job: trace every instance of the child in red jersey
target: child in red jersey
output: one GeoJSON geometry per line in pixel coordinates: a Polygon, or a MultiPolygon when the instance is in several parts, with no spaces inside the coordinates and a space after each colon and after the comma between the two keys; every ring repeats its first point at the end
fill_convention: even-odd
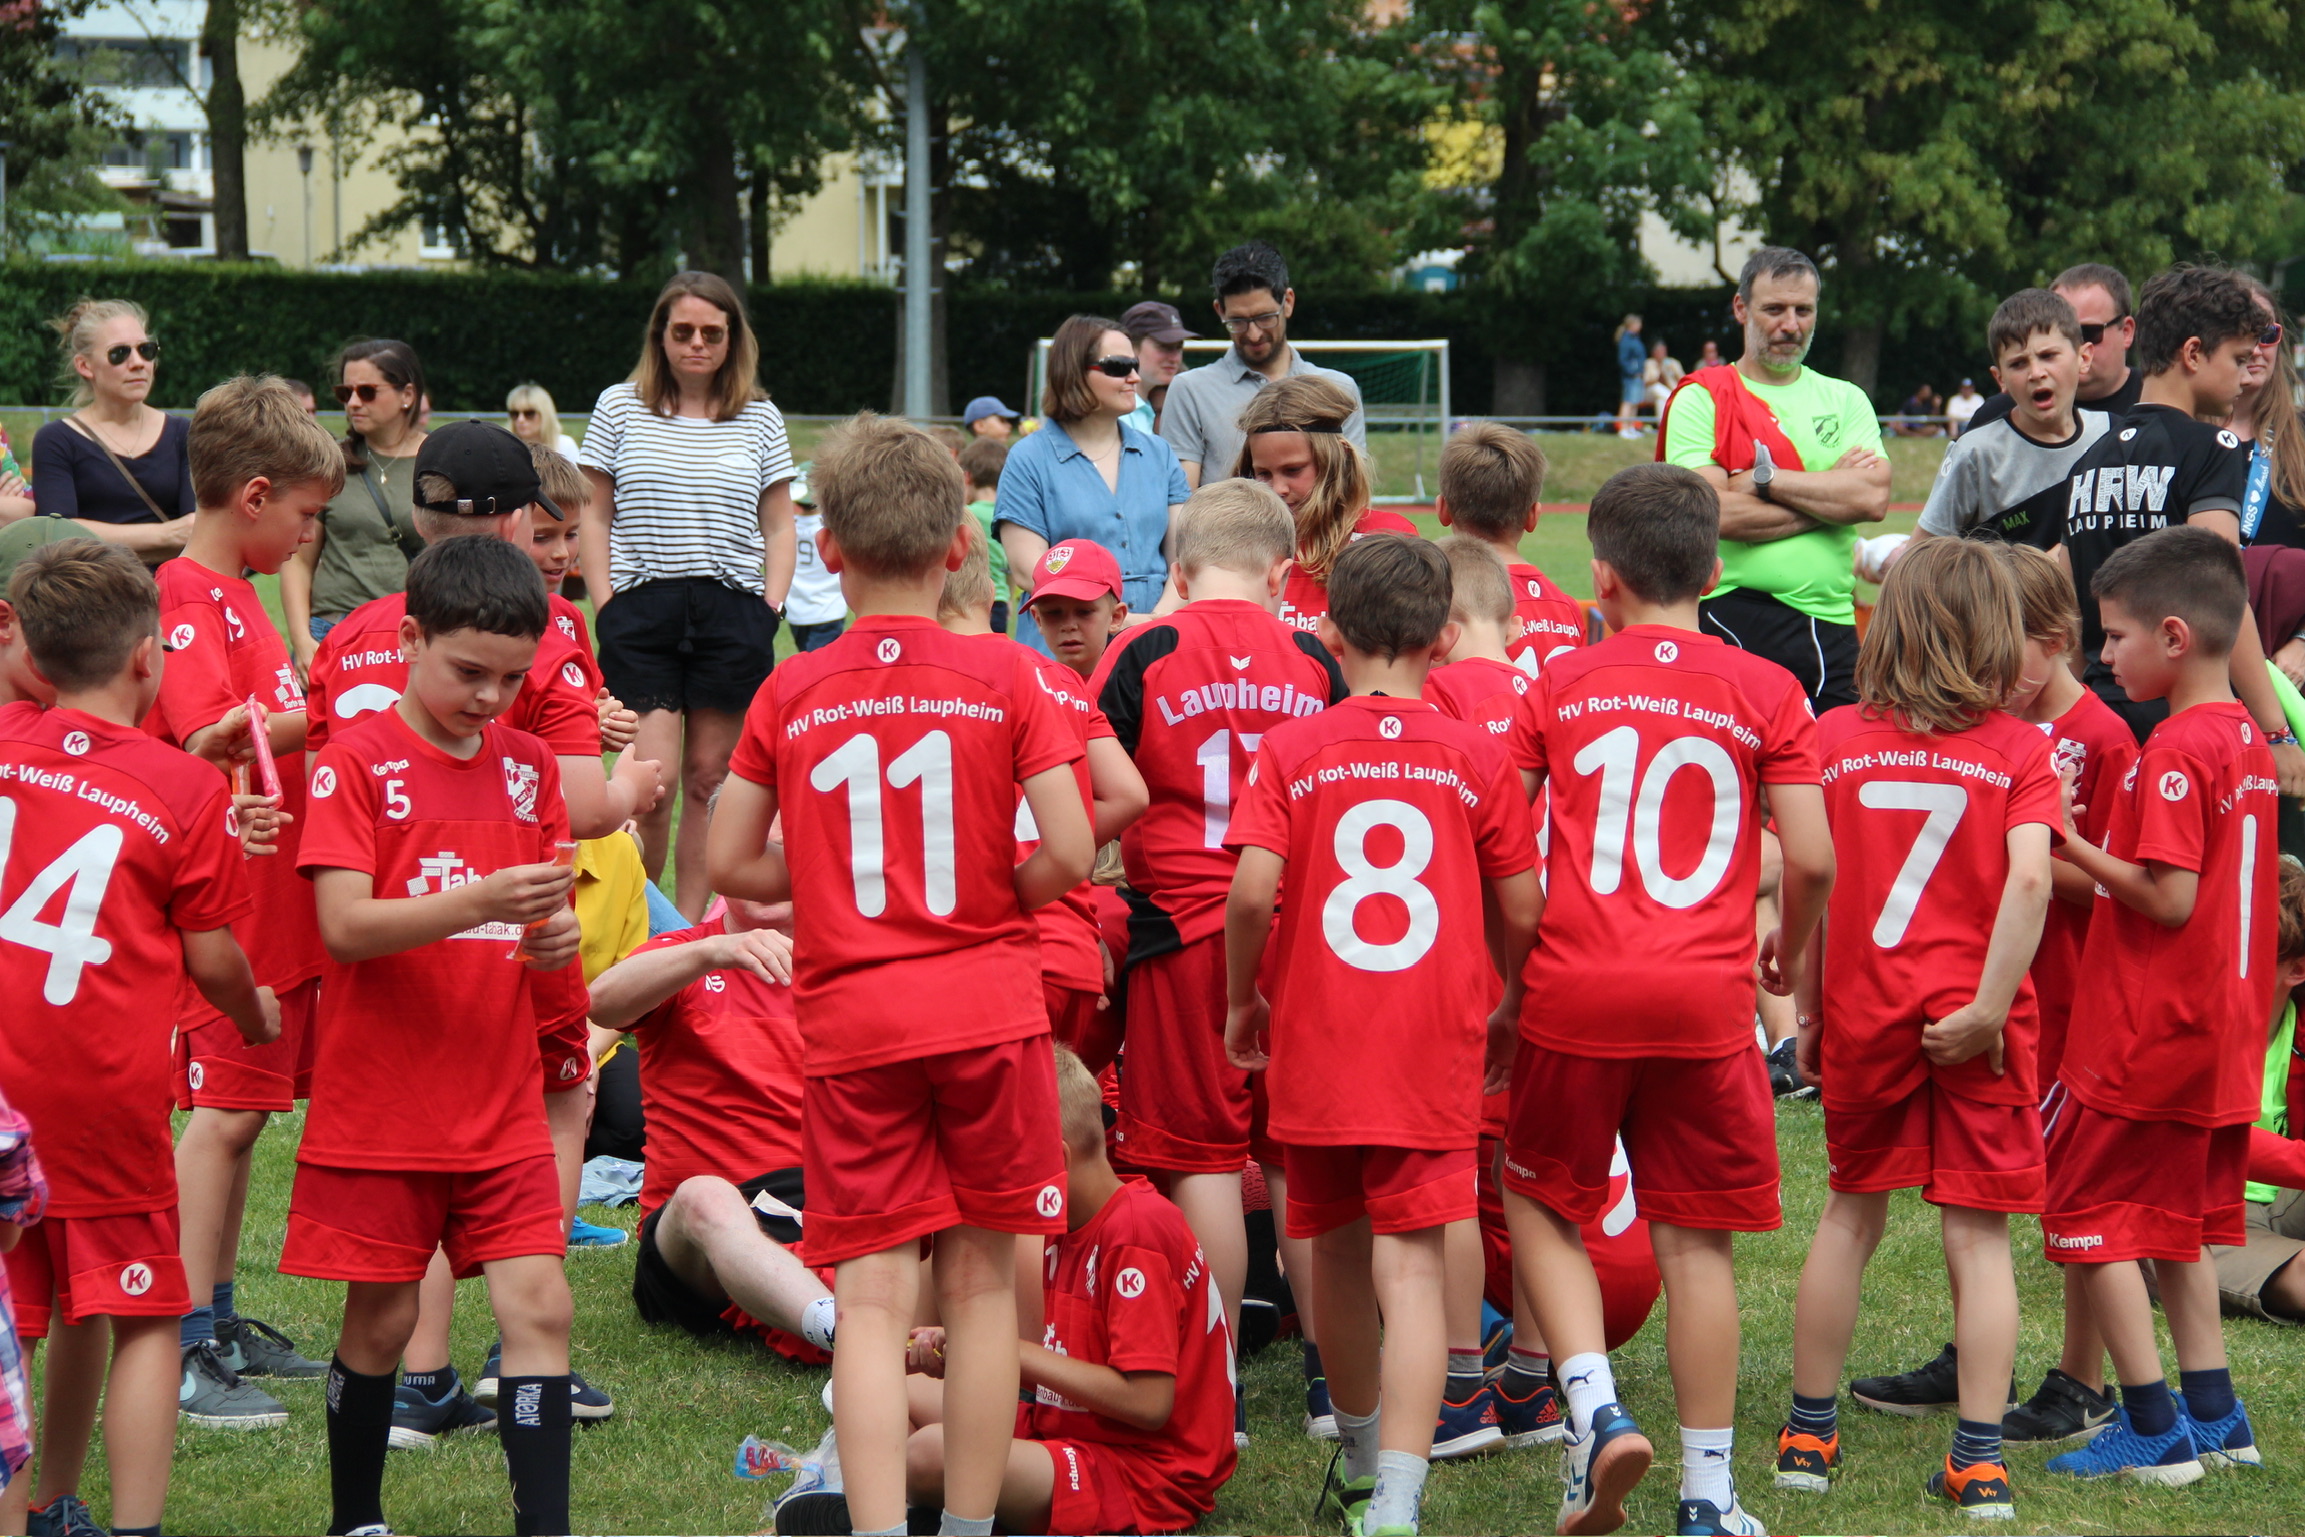
{"type": "MultiPolygon", "coordinates": [[[[1322,1494],[1322,1513],[1364,1533],[1414,1534],[1447,1376],[1443,1228],[1475,1220],[1481,1087],[1502,1086],[1510,1063],[1513,1019],[1494,1010],[1497,974],[1518,972],[1540,905],[1533,828],[1512,762],[1495,736],[1445,716],[1419,697],[1433,659],[1454,644],[1448,560],[1423,542],[1379,535],[1339,555],[1319,635],[1339,661],[1353,696],[1325,713],[1268,731],[1225,844],[1240,855],[1226,910],[1229,1060],[1269,1076],[1270,1134],[1285,1146],[1288,1233],[1313,1242],[1313,1315],[1341,1443],[1322,1494]],[[1288,887],[1270,1006],[1258,986],[1284,872],[1288,887]]],[[[1453,1439],[1493,1445],[1501,1439],[1492,1408],[1451,1431],[1453,1439]]]]}
{"type": "Polygon", "coordinates": [[[1507,633],[1509,661],[1528,675],[1534,677],[1548,658],[1586,644],[1586,608],[1521,556],[1520,538],[1536,528],[1547,460],[1532,436],[1495,422],[1473,422],[1452,433],[1440,456],[1436,514],[1440,523],[1492,548],[1506,564],[1516,623],[1507,633]]]}
{"type": "Polygon", "coordinates": [[[1030,662],[1014,651],[942,632],[933,621],[945,578],[970,549],[960,473],[948,452],[919,428],[866,414],[835,430],[814,462],[822,557],[859,617],[837,641],[784,661],[755,697],[709,832],[711,886],[732,898],[795,903],[795,998],[804,1048],[804,1145],[809,1259],[835,1265],[842,1348],[834,1359],[834,1423],[858,1531],[903,1531],[905,1518],[903,1357],[919,1280],[919,1240],[933,1237],[939,1311],[952,1335],[946,1530],[988,1532],[1006,1461],[1017,1381],[1014,1236],[1063,1231],[1061,1153],[1033,912],[1087,877],[1093,838],[1072,765],[1082,750],[1030,662]],[[1042,842],[1019,864],[1014,834],[1020,785],[1042,842]],[[768,841],[781,809],[786,843],[768,841]]]}
{"type": "Polygon", "coordinates": [[[1468,722],[1502,740],[1534,673],[1521,671],[1508,657],[1507,642],[1516,626],[1512,585],[1503,561],[1487,543],[1465,535],[1452,535],[1437,542],[1451,572],[1450,621],[1457,635],[1442,664],[1431,669],[1421,695],[1450,717],[1468,722]]]}
{"type": "Polygon", "coordinates": [[[2088,1026],[2069,1035],[2060,1077],[2068,1095],[2049,1130],[2050,1184],[2042,1222],[2048,1258],[2079,1269],[2122,1388],[2116,1420],[2084,1448],[2050,1460],[2051,1471],[2173,1485],[2200,1479],[2203,1460],[2254,1465],[2261,1460],[2226,1366],[2215,1274],[2201,1245],[2242,1243],[2247,1129],[2258,1116],[2264,1035],[2276,967],[2276,777],[2270,750],[2230,686],[2230,652],[2242,626],[2247,595],[2238,552],[2212,530],[2176,526],[2147,534],[2110,555],[2091,579],[2113,677],[2130,700],[2167,700],[2171,714],[2155,729],[2117,792],[2111,829],[2100,846],[2067,815],[2065,854],[2100,887],[2072,1013],[2088,1026]],[[2173,1400],[2162,1371],[2140,1259],[2151,1259],[2180,1364],[2182,1397],[2173,1400]]]}
{"type": "Polygon", "coordinates": [[[393,706],[339,732],[315,762],[301,866],[314,876],[322,934],[337,965],[323,994],[318,1055],[281,1264],[283,1272],[351,1283],[328,1391],[334,1533],[381,1526],[381,1475],[394,1413],[394,1371],[416,1325],[419,1282],[439,1247],[458,1276],[485,1274],[504,1342],[501,1428],[519,1533],[567,1532],[570,1392],[567,1346],[571,1302],[561,1267],[565,1229],[537,1077],[531,979],[572,965],[578,947],[569,869],[552,858],[568,833],[554,756],[543,741],[495,722],[517,693],[550,619],[540,578],[523,553],[500,541],[464,539],[433,545],[411,563],[399,638],[409,657],[405,691],[393,706]]]}
{"type": "MultiPolygon", "coordinates": [[[[1248,1257],[1240,1175],[1253,1151],[1279,1206],[1285,1181],[1277,1146],[1264,1137],[1261,1087],[1224,1057],[1224,906],[1237,863],[1224,838],[1263,732],[1293,718],[1317,713],[1346,692],[1335,662],[1310,633],[1293,632],[1273,617],[1298,533],[1279,497],[1254,482],[1214,481],[1186,503],[1171,571],[1185,607],[1127,631],[1107,652],[1092,684],[1121,744],[1133,757],[1151,795],[1149,810],[1121,839],[1132,909],[1126,972],[1131,1040],[1113,1145],[1132,1166],[1156,1171],[1208,1254],[1230,1326],[1236,1328],[1248,1257]]],[[[1296,1274],[1309,1262],[1308,1247],[1284,1239],[1282,1253],[1296,1274]]]]}
{"type": "Polygon", "coordinates": [[[1073,538],[1048,547],[1034,567],[1030,589],[1024,604],[1056,659],[1084,678],[1092,676],[1111,641],[1126,629],[1129,618],[1118,561],[1104,547],[1088,540],[1073,538]]]}
{"type": "Polygon", "coordinates": [[[28,555],[12,577],[12,606],[35,665],[56,690],[53,709],[15,703],[0,710],[0,927],[0,1076],[37,1139],[51,1186],[46,1217],[6,1257],[20,1335],[29,1342],[52,1336],[38,1480],[14,1479],[0,1501],[0,1522],[23,1531],[30,1497],[34,1531],[90,1520],[75,1491],[102,1391],[114,1529],[158,1533],[177,1427],[178,1321],[189,1305],[178,1238],[176,1174],[169,1146],[169,1037],[186,980],[252,1044],[279,1036],[278,1003],[257,984],[230,926],[251,906],[225,780],[139,729],[162,688],[163,662],[157,587],[134,556],[117,546],[73,539],[28,555]]]}
{"type": "Polygon", "coordinates": [[[1326,580],[1336,558],[1351,542],[1375,533],[1417,534],[1416,526],[1400,514],[1370,508],[1373,487],[1365,454],[1343,435],[1347,421],[1359,410],[1359,402],[1328,378],[1298,374],[1261,389],[1243,409],[1239,424],[1244,437],[1234,475],[1262,483],[1280,497],[1295,523],[1294,563],[1287,577],[1278,614],[1282,624],[1311,636],[1327,607],[1326,580]]]}
{"type": "MultiPolygon", "coordinates": [[[[1101,1096],[1094,1078],[1072,1053],[1057,1049],[1056,1070],[1065,1152],[1068,1230],[1048,1246],[1045,1288],[1046,1339],[1022,1344],[1021,1379],[1035,1396],[1016,1410],[1016,1434],[998,1496],[997,1519],[1010,1532],[1134,1534],[1178,1531],[1207,1517],[1234,1470],[1232,1348],[1202,1252],[1176,1209],[1142,1180],[1121,1180],[1106,1158],[1101,1096]]],[[[927,1505],[943,1500],[952,1420],[933,1379],[945,1375],[949,1342],[941,1328],[915,1330],[909,1360],[926,1381],[916,1381],[906,1475],[910,1498],[927,1505]]],[[[779,1506],[779,1531],[849,1529],[828,1521],[787,1523],[788,1507],[779,1506]]]]}
{"type": "Polygon", "coordinates": [[[1550,785],[1547,905],[1525,969],[1505,1156],[1506,1202],[1517,1272],[1550,1344],[1572,1427],[1561,1532],[1607,1533],[1624,1521],[1622,1501],[1654,1455],[1617,1398],[1606,1355],[1601,1292],[1576,1230],[1600,1211],[1620,1132],[1668,1298],[1684,1460],[1677,1528],[1685,1533],[1762,1531],[1737,1502],[1731,1468],[1739,1333],[1730,1236],[1781,1224],[1774,1118],[1765,1070],[1752,1048],[1762,794],[1784,850],[1783,929],[1759,956],[1774,991],[1804,953],[1831,884],[1832,850],[1818,779],[1815,726],[1799,684],[1783,669],[1697,632],[1697,597],[1718,581],[1718,499],[1693,472],[1659,464],[1624,469],[1602,486],[1588,516],[1596,600],[1616,631],[1606,642],[1552,659],[1523,702],[1509,739],[1530,794],[1550,785]]]}
{"type": "Polygon", "coordinates": [[[269,1326],[236,1316],[234,1285],[251,1150],[272,1114],[291,1111],[308,1083],[311,1021],[325,963],[309,884],[295,870],[304,816],[305,703],[287,647],[244,572],[274,573],[314,534],[318,514],[344,482],[342,452],[278,379],[242,375],[204,393],[195,412],[188,447],[198,508],[183,554],[158,568],[162,627],[173,653],[145,729],[164,741],[197,754],[246,761],[252,699],[260,710],[283,788],[275,853],[248,868],[255,905],[235,932],[260,982],[280,998],[283,1028],[277,1040],[250,1046],[232,1020],[194,1000],[177,1033],[177,1106],[191,1112],[176,1151],[184,1268],[195,1306],[184,1319],[181,1406],[187,1425],[241,1430],[285,1423],[285,1405],[237,1377],[316,1378],[324,1372],[269,1326]]]}
{"type": "Polygon", "coordinates": [[[1891,1191],[1916,1187],[1939,1209],[1955,1313],[1960,1415],[1948,1458],[1926,1487],[1972,1518],[2010,1518],[2016,1513],[2000,1435],[2019,1322],[2007,1214],[2040,1211],[2045,1179],[2034,1060],[2038,1018],[2027,977],[2048,901],[2057,782],[2048,738],[2000,708],[2023,678],[2022,611],[2014,582],[1990,547],[1969,541],[1931,540],[1908,549],[1889,574],[1856,665],[1859,702],[1827,713],[1817,732],[1837,866],[1821,964],[1804,975],[1799,1056],[1804,1076],[1821,1083],[1831,1188],[1803,1270],[1796,1308],[1792,1416],[1778,1437],[1777,1488],[1825,1492],[1841,1459],[1835,1407],[1866,1265],[1886,1229],[1891,1191]],[[1997,909],[1981,908],[1979,896],[1998,891],[1997,909]]]}

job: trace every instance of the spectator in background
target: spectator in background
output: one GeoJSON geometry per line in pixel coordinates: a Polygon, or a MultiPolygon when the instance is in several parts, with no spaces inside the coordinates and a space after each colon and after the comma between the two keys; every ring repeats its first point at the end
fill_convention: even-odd
{"type": "MultiPolygon", "coordinates": [[[[1137,364],[1126,334],[1115,321],[1077,314],[1059,326],[1048,353],[1048,378],[1040,408],[1048,425],[1024,438],[1009,452],[1001,474],[995,526],[1011,571],[1031,571],[1049,545],[1073,538],[1100,543],[1118,559],[1123,573],[1125,600],[1132,614],[1152,614],[1168,578],[1168,542],[1190,490],[1169,442],[1139,432],[1125,421],[1136,405],[1137,364]]],[[[1044,654],[1051,654],[1036,626],[1017,637],[1044,654]]]]}
{"type": "Polygon", "coordinates": [[[513,387],[506,400],[509,427],[523,442],[551,448],[573,462],[576,458],[579,446],[576,439],[562,431],[554,399],[539,383],[525,382],[513,387]]]}
{"type": "Polygon", "coordinates": [[[1121,317],[1122,326],[1134,345],[1140,371],[1139,402],[1129,424],[1149,435],[1157,433],[1159,412],[1172,382],[1183,366],[1183,342],[1199,335],[1186,329],[1176,308],[1161,301],[1147,300],[1130,307],[1121,317]]]}
{"type": "Polygon", "coordinates": [[[1644,393],[1653,413],[1661,416],[1665,404],[1687,371],[1679,361],[1669,356],[1666,342],[1659,340],[1654,342],[1644,363],[1642,373],[1644,393]]]}
{"type": "Polygon", "coordinates": [[[1944,434],[1944,424],[1938,420],[1944,413],[1944,400],[1924,381],[1900,406],[1900,420],[1894,424],[1894,435],[1906,437],[1933,437],[1944,434]]]}
{"type": "Polygon", "coordinates": [[[1725,360],[1721,355],[1717,341],[1707,338],[1702,344],[1699,359],[1691,371],[1697,371],[1725,366],[1725,360]]]}
{"type": "MultiPolygon", "coordinates": [[[[2144,380],[2143,371],[2129,367],[2126,355],[2137,334],[2131,287],[2121,270],[2101,263],[2082,263],[2066,269],[2053,280],[2050,289],[2071,303],[2080,321],[2086,351],[2075,404],[2080,408],[2102,412],[2119,419],[2139,403],[2144,380]]],[[[2014,404],[2006,392],[1984,397],[1970,425],[1980,425],[2010,414],[2014,404]]]]}
{"type": "Polygon", "coordinates": [[[1639,437],[1638,413],[1644,394],[1644,371],[1645,351],[1641,340],[1642,318],[1636,314],[1627,314],[1617,329],[1613,339],[1620,382],[1620,397],[1615,420],[1617,433],[1622,439],[1639,437]]]}
{"type": "Polygon", "coordinates": [[[362,604],[404,589],[408,561],[424,547],[413,525],[415,460],[427,434],[420,425],[426,387],[420,361],[407,342],[382,339],[352,343],[339,355],[336,397],[347,413],[347,431],[342,441],[347,473],[344,487],[322,512],[314,535],[280,570],[280,591],[290,644],[300,673],[308,669],[321,638],[343,617],[362,604]]]}
{"type": "Polygon", "coordinates": [[[660,880],[669,853],[677,865],[676,905],[694,921],[710,897],[704,854],[706,805],[724,777],[749,703],[773,666],[775,631],[797,569],[797,538],[789,484],[794,474],[783,417],[759,388],[759,342],[735,290],[717,275],[691,270],[674,275],[655,300],[632,376],[599,396],[578,455],[602,514],[581,526],[582,566],[595,599],[600,660],[610,691],[640,713],[640,756],[681,766],[681,816],[675,849],[670,795],[639,820],[649,876],[660,880]]]}
{"type": "Polygon", "coordinates": [[[964,408],[962,422],[964,430],[973,437],[1005,443],[1013,437],[1020,414],[1010,409],[997,396],[974,397],[964,408]]]}
{"type": "MultiPolygon", "coordinates": [[[[1366,449],[1365,420],[1357,384],[1347,375],[1313,365],[1287,341],[1287,326],[1296,301],[1282,256],[1268,244],[1253,241],[1220,255],[1212,270],[1213,308],[1233,341],[1230,349],[1212,363],[1176,374],[1161,412],[1160,435],[1173,449],[1188,486],[1197,488],[1204,479],[1222,479],[1239,460],[1242,440],[1238,424],[1242,409],[1265,386],[1287,377],[1317,373],[1350,394],[1354,408],[1344,432],[1356,448],[1366,449]]],[[[1150,601],[1141,607],[1133,584],[1127,597],[1132,613],[1150,614],[1150,601]]]]}
{"type": "Polygon", "coordinates": [[[187,448],[189,424],[148,404],[161,349],[148,333],[146,312],[131,300],[82,300],[51,323],[57,332],[74,413],[42,427],[34,437],[32,483],[41,514],[71,519],[93,536],[128,548],[154,566],[181,552],[194,508],[187,448]]]}
{"type": "Polygon", "coordinates": [[[810,465],[802,462],[788,486],[795,511],[796,553],[795,571],[784,614],[796,651],[812,651],[830,643],[844,632],[849,609],[837,574],[825,567],[816,543],[823,524],[808,483],[810,465]]]}
{"type": "Polygon", "coordinates": [[[1955,395],[1944,402],[1944,414],[1947,418],[1949,435],[1958,437],[1985,403],[1975,386],[1972,378],[1965,377],[1960,380],[1955,395]]]}
{"type": "Polygon", "coordinates": [[[316,398],[310,385],[301,379],[285,378],[282,381],[298,404],[308,414],[317,416],[318,410],[316,398]]]}
{"type": "Polygon", "coordinates": [[[1011,594],[1009,570],[1005,551],[994,534],[997,490],[1009,450],[1003,442],[980,438],[964,447],[956,458],[965,478],[968,509],[977,519],[986,536],[990,570],[995,595],[989,622],[994,632],[1007,635],[1011,594]]]}

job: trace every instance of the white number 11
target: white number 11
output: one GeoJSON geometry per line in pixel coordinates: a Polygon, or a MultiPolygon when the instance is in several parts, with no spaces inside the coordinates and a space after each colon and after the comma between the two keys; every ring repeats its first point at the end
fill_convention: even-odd
{"type": "MultiPolygon", "coordinates": [[[[877,918],[886,911],[885,852],[879,743],[871,735],[859,733],[826,756],[811,770],[810,783],[818,791],[830,793],[845,785],[850,828],[851,866],[855,901],[861,916],[877,918]]],[[[935,729],[889,763],[885,779],[891,788],[921,787],[925,907],[934,916],[948,916],[957,906],[956,856],[951,745],[948,733],[935,729]]]]}

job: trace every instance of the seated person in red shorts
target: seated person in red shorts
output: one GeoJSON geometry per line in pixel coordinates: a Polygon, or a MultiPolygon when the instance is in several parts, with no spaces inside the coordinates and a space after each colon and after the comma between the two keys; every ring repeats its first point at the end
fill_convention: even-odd
{"type": "Polygon", "coordinates": [[[2122,1390],[2117,1419],[2085,1447],[2049,1460],[2053,1472],[2178,1486],[2203,1477],[2203,1461],[2256,1465],[2261,1459],[2226,1365],[2216,1276],[2202,1246],[2242,1244],[2248,1129],[2257,1116],[2278,943],[2275,765],[2262,733],[2230,688],[2228,657],[2245,619],[2246,587],[2237,550],[2212,530],[2171,526],[2117,550],[2091,579],[2115,679],[2132,700],[2167,700],[2171,714],[2149,736],[2119,793],[2103,846],[2088,841],[2068,812],[2064,853],[2100,886],[2072,1012],[2076,1023],[2059,1072],[2070,1098],[2049,1129],[2050,1181],[2042,1223],[2048,1259],[2078,1268],[2122,1390]],[[2164,1376],[2140,1260],[2151,1258],[2180,1366],[2182,1395],[2173,1399],[2164,1376]]]}
{"type": "Polygon", "coordinates": [[[656,937],[594,979],[590,1018],[602,1029],[631,1032],[638,1044],[647,1147],[632,1297],[643,1321],[674,1323],[698,1338],[754,1331],[783,1355],[815,1365],[829,1361],[834,1313],[831,1290],[793,1251],[802,1239],[802,1045],[791,996],[791,908],[731,899],[723,916],[656,937]]]}

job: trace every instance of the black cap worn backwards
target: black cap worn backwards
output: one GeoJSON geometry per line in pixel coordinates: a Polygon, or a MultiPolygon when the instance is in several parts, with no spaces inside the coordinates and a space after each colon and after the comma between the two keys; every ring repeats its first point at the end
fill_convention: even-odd
{"type": "Polygon", "coordinates": [[[429,434],[417,452],[416,477],[438,474],[453,484],[458,495],[452,501],[417,503],[431,511],[458,516],[495,516],[514,512],[533,502],[559,521],[565,521],[565,514],[543,493],[528,444],[497,424],[476,419],[451,423],[429,434]]]}

